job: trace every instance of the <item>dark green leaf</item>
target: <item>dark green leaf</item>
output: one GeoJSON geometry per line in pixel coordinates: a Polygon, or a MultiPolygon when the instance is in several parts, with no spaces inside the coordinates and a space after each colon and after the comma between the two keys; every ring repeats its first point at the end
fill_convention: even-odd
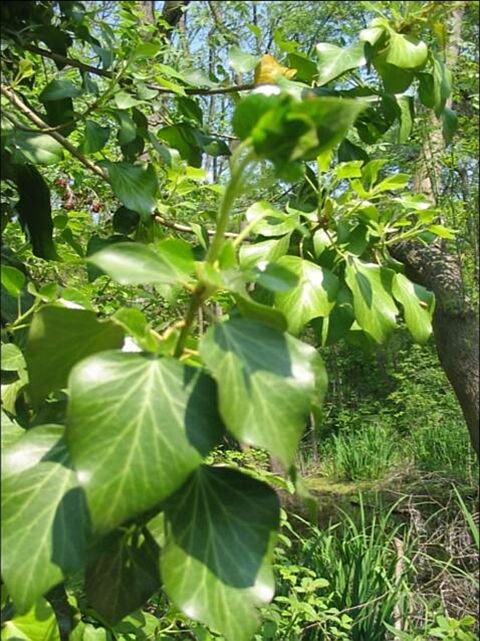
{"type": "Polygon", "coordinates": [[[73,98],[77,97],[81,94],[81,90],[71,82],[67,80],[57,80],[55,79],[46,86],[40,95],[39,98],[41,102],[55,101],[62,100],[66,98],[73,98]]]}
{"type": "Polygon", "coordinates": [[[36,405],[47,396],[49,392],[66,387],[68,375],[73,365],[82,359],[99,351],[121,347],[123,343],[123,331],[111,321],[98,321],[94,312],[52,305],[47,305],[34,315],[30,328],[25,356],[30,380],[30,392],[33,401],[36,405]]]}
{"type": "Polygon", "coordinates": [[[230,641],[250,641],[259,622],[255,607],[270,602],[274,593],[274,582],[270,562],[275,535],[279,525],[279,503],[275,492],[265,484],[237,471],[224,468],[209,468],[205,466],[199,469],[190,480],[166,506],[167,535],[165,547],[162,553],[161,568],[167,594],[186,615],[202,622],[224,635],[230,641]]]}
{"type": "Polygon", "coordinates": [[[335,304],[336,295],[338,290],[338,279],[332,272],[297,256],[285,256],[278,260],[278,264],[298,276],[298,285],[288,293],[278,293],[275,297],[275,305],[286,317],[288,321],[289,331],[297,335],[311,319],[321,316],[328,316],[335,304]]]}
{"type": "Polygon", "coordinates": [[[38,598],[55,585],[63,580],[65,573],[79,569],[83,562],[86,550],[86,538],[88,530],[88,516],[83,492],[78,487],[75,473],[71,467],[64,439],[64,427],[55,425],[33,427],[10,446],[4,455],[2,469],[2,555],[3,561],[2,574],[18,612],[23,613],[33,606],[38,598]]]}
{"type": "Polygon", "coordinates": [[[85,579],[86,596],[93,609],[101,615],[102,619],[111,625],[115,624],[125,616],[144,605],[147,601],[160,586],[159,566],[160,556],[160,549],[146,528],[133,533],[115,532],[104,549],[87,568],[85,579]]]}
{"type": "Polygon", "coordinates": [[[186,160],[188,164],[194,167],[201,167],[202,152],[199,143],[194,134],[194,129],[186,123],[182,123],[177,125],[162,128],[156,134],[169,145],[168,146],[178,150],[182,159],[186,160]]]}
{"type": "Polygon", "coordinates": [[[157,359],[146,355],[111,351],[82,360],[72,371],[69,382],[70,400],[67,422],[67,440],[80,482],[86,493],[93,524],[97,531],[107,531],[153,507],[176,491],[197,467],[222,435],[222,424],[216,409],[216,389],[213,381],[198,369],[185,366],[175,360],[167,358],[157,359]]]}
{"type": "Polygon", "coordinates": [[[137,228],[140,218],[138,213],[124,207],[119,207],[115,213],[112,220],[112,224],[114,231],[124,235],[127,235],[131,233],[137,228]]]}
{"type": "Polygon", "coordinates": [[[107,169],[111,182],[114,193],[123,204],[127,208],[137,212],[144,217],[149,217],[155,208],[156,204],[156,196],[158,189],[158,183],[155,171],[152,165],[144,166],[131,165],[124,162],[116,163],[108,161],[103,161],[104,165],[107,169]]]}
{"type": "Polygon", "coordinates": [[[121,111],[116,111],[115,115],[119,123],[120,127],[118,134],[118,141],[121,146],[126,145],[134,140],[137,136],[137,127],[133,119],[126,113],[121,111]]]}
{"type": "Polygon", "coordinates": [[[459,125],[457,114],[452,110],[446,107],[442,113],[442,131],[444,140],[446,145],[448,145],[451,143],[459,125]]]}
{"type": "Polygon", "coordinates": [[[155,251],[147,246],[137,243],[120,243],[110,244],[96,253],[88,257],[88,261],[94,264],[121,284],[135,285],[149,283],[184,283],[188,281],[194,269],[194,258],[189,244],[179,239],[167,239],[157,243],[155,251]]]}
{"type": "Polygon", "coordinates": [[[299,82],[303,82],[311,86],[313,80],[315,79],[318,73],[318,69],[316,64],[306,56],[304,54],[297,52],[292,52],[288,54],[288,67],[291,68],[296,69],[295,80],[299,82]]]}
{"type": "Polygon", "coordinates": [[[53,260],[58,259],[52,238],[53,224],[51,217],[50,190],[37,169],[30,165],[14,165],[14,180],[18,190],[19,200],[16,206],[21,222],[27,233],[32,246],[33,253],[38,257],[53,260]]]}
{"type": "Polygon", "coordinates": [[[349,140],[346,137],[341,143],[338,149],[338,162],[348,162],[354,160],[363,160],[364,162],[368,162],[369,158],[367,153],[364,150],[364,149],[354,144],[349,140]]]}
{"type": "Polygon", "coordinates": [[[219,388],[220,411],[229,431],[242,442],[267,449],[288,467],[292,463],[299,440],[303,431],[311,403],[315,395],[316,373],[323,366],[319,354],[311,347],[287,335],[256,321],[241,319],[232,319],[210,328],[200,342],[200,354],[217,381],[219,388]]]}
{"type": "Polygon", "coordinates": [[[110,133],[110,128],[101,126],[90,120],[86,120],[85,127],[84,138],[81,145],[82,152],[86,154],[95,153],[103,149],[108,140],[110,133]]]}

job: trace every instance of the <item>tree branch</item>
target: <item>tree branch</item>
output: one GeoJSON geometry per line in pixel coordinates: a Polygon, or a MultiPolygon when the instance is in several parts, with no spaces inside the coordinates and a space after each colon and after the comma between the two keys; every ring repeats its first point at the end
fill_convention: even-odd
{"type": "MultiPolygon", "coordinates": [[[[11,103],[15,107],[28,119],[38,127],[38,131],[46,133],[56,140],[87,168],[110,185],[110,180],[108,174],[100,167],[88,159],[65,138],[57,132],[51,130],[46,123],[20,100],[13,90],[1,84],[1,92],[11,103]]],[[[167,220],[155,211],[154,220],[161,225],[179,232],[184,233],[195,234],[194,230],[189,226],[167,220]]],[[[15,120],[9,114],[3,113],[12,123],[20,129],[29,131],[29,128],[17,124],[15,120]]],[[[239,235],[231,232],[226,232],[225,236],[235,238],[239,235]]],[[[208,236],[215,236],[215,230],[207,230],[208,236]]]]}
{"type": "MultiPolygon", "coordinates": [[[[97,68],[82,62],[76,59],[68,58],[61,55],[33,45],[24,45],[24,49],[36,54],[67,66],[74,67],[87,72],[107,78],[113,78],[113,74],[109,71],[97,68]]],[[[254,84],[244,84],[242,85],[237,85],[207,89],[195,88],[196,89],[184,88],[186,95],[212,95],[233,93],[247,91],[258,86],[254,84]]],[[[148,87],[157,91],[162,94],[175,95],[175,91],[153,85],[147,85],[148,87]]],[[[119,84],[128,84],[125,80],[119,84]]]]}

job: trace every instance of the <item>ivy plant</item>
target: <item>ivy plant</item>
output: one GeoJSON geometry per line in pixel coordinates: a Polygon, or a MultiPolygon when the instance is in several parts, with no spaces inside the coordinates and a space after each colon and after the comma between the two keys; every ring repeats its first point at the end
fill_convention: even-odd
{"type": "MultiPolygon", "coordinates": [[[[432,203],[410,192],[407,175],[384,172],[384,162],[364,152],[390,131],[407,140],[414,124],[410,86],[417,86],[421,103],[452,124],[455,117],[445,109],[452,82],[447,68],[424,41],[378,16],[348,48],[319,42],[314,59],[299,55],[282,65],[270,56],[256,57],[233,47],[229,62],[236,72],[256,74],[246,89],[168,65],[168,38],[145,42],[132,26],[140,20],[134,2],[121,3],[120,41],[79,2],[6,3],[8,26],[2,34],[2,156],[7,194],[7,229],[19,219],[35,258],[82,272],[84,280],[74,292],[52,281],[39,284],[19,257],[6,252],[2,267],[2,382],[4,425],[2,576],[14,613],[4,629],[19,638],[59,639],[45,595],[81,572],[90,613],[105,631],[114,629],[161,588],[180,611],[233,641],[252,640],[258,625],[258,610],[275,595],[271,561],[280,519],[279,499],[270,485],[245,471],[209,463],[209,454],[227,437],[267,451],[294,480],[296,451],[309,415],[321,408],[328,382],[319,347],[343,338],[371,343],[385,342],[402,315],[415,340],[425,341],[430,334],[434,295],[409,280],[388,250],[396,243],[415,238],[425,241],[452,234],[438,223],[432,203]],[[113,234],[107,237],[74,212],[54,216],[52,170],[70,165],[82,168],[74,186],[89,191],[104,187],[104,206],[113,210],[113,234]],[[203,127],[200,97],[211,92],[235,95],[231,119],[235,150],[203,127]],[[249,200],[250,188],[267,164],[274,180],[292,187],[292,198],[283,207],[264,200],[247,202],[239,230],[237,204],[249,200]],[[185,308],[184,317],[156,327],[134,303],[139,299],[185,308]],[[211,185],[200,167],[202,156],[229,158],[229,179],[211,185]],[[196,209],[188,196],[201,191],[218,209],[214,216],[175,218],[175,211],[196,209]],[[156,128],[152,123],[164,100],[178,119],[156,128]],[[55,62],[47,83],[36,72],[41,58],[55,62]],[[199,317],[215,303],[221,310],[205,330],[199,317]],[[373,71],[374,81],[353,87],[345,80],[373,71]],[[98,67],[80,60],[85,49],[99,58],[98,67]],[[305,327],[312,327],[317,343],[303,341],[305,327]],[[113,285],[115,292],[105,305],[105,292],[113,285]]],[[[71,640],[92,639],[85,620],[71,631],[71,640]]]]}

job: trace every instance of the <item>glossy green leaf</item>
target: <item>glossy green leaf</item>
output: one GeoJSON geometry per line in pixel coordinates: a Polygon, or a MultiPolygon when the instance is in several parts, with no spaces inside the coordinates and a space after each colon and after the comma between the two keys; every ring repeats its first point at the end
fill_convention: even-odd
{"type": "Polygon", "coordinates": [[[106,144],[109,138],[110,132],[110,127],[104,127],[90,120],[86,120],[85,127],[84,138],[81,145],[82,152],[86,154],[95,153],[101,150],[106,144]]]}
{"type": "Polygon", "coordinates": [[[11,619],[2,623],[1,641],[60,641],[60,634],[54,610],[48,602],[41,597],[26,614],[16,615],[11,619]]]}
{"type": "Polygon", "coordinates": [[[123,285],[134,285],[150,283],[184,283],[189,281],[194,268],[194,258],[190,246],[184,241],[177,239],[166,239],[156,244],[155,250],[142,244],[130,242],[110,244],[87,258],[88,261],[101,269],[110,276],[123,285]]]}
{"type": "Polygon", "coordinates": [[[432,318],[435,302],[434,294],[430,292],[423,287],[412,282],[402,274],[398,273],[393,277],[392,291],[393,295],[398,302],[402,305],[406,324],[410,332],[416,341],[420,343],[425,343],[431,335],[432,331],[432,318]]]}
{"type": "Polygon", "coordinates": [[[290,234],[277,239],[272,239],[250,244],[243,244],[240,248],[239,256],[240,264],[243,269],[249,269],[255,267],[260,261],[276,261],[288,251],[290,240],[290,234]]]}
{"type": "Polygon", "coordinates": [[[433,74],[433,105],[436,115],[440,116],[445,108],[446,102],[451,93],[452,87],[452,74],[444,62],[436,56],[432,56],[433,74]]]}
{"type": "Polygon", "coordinates": [[[228,641],[250,641],[259,623],[256,607],[271,601],[274,593],[274,582],[270,562],[272,548],[279,525],[280,508],[276,493],[265,484],[237,471],[226,468],[210,468],[203,465],[166,506],[167,533],[165,547],[162,552],[161,570],[167,594],[186,615],[204,623],[225,636],[228,641]]]}
{"type": "Polygon", "coordinates": [[[36,133],[32,132],[18,131],[15,135],[15,143],[16,150],[20,151],[25,160],[33,164],[49,165],[60,162],[63,158],[63,148],[57,141],[47,134],[36,133]]]}
{"type": "Polygon", "coordinates": [[[343,162],[336,167],[335,166],[334,174],[337,179],[354,178],[362,176],[362,170],[361,168],[364,163],[364,160],[354,160],[347,162],[343,162]]]}
{"type": "Polygon", "coordinates": [[[316,373],[323,363],[315,349],[286,334],[255,321],[243,319],[232,319],[210,328],[200,342],[200,354],[216,380],[219,388],[220,412],[229,431],[242,442],[267,449],[288,467],[292,463],[299,440],[303,431],[311,403],[316,393],[316,373]]]}
{"type": "Polygon", "coordinates": [[[275,306],[287,317],[289,331],[297,335],[311,319],[321,316],[328,316],[335,304],[335,300],[338,289],[338,279],[333,273],[311,262],[295,256],[285,256],[278,260],[278,264],[298,276],[298,283],[293,289],[286,293],[278,293],[275,297],[275,306]]]}
{"type": "Polygon", "coordinates": [[[2,285],[10,295],[15,297],[19,296],[25,285],[26,278],[23,272],[16,268],[9,265],[1,265],[1,283],[2,285]]]}
{"type": "Polygon", "coordinates": [[[239,47],[235,46],[229,50],[228,57],[228,61],[230,65],[236,72],[241,74],[250,72],[254,70],[260,60],[260,56],[252,55],[242,51],[239,47]]]}
{"type": "Polygon", "coordinates": [[[123,332],[120,327],[111,321],[98,321],[94,312],[80,309],[74,309],[48,304],[35,314],[31,323],[25,355],[30,381],[30,394],[34,403],[37,404],[47,396],[49,392],[66,387],[69,372],[75,363],[99,351],[122,347],[123,341],[123,332]]]}
{"type": "Polygon", "coordinates": [[[364,46],[362,41],[347,48],[343,48],[327,43],[320,43],[316,45],[318,61],[318,74],[317,85],[321,86],[342,75],[347,71],[358,68],[366,63],[364,52],[364,46]]]}
{"type": "Polygon", "coordinates": [[[427,60],[428,52],[428,47],[424,42],[412,36],[396,33],[390,30],[390,37],[385,59],[387,63],[403,69],[417,69],[423,66],[427,60]]]}
{"type": "Polygon", "coordinates": [[[152,165],[145,166],[133,165],[123,162],[115,163],[108,161],[103,161],[104,165],[107,169],[115,196],[120,200],[125,207],[137,212],[142,216],[149,217],[155,208],[156,204],[156,196],[158,189],[157,177],[154,169],[152,165]]]}
{"type": "Polygon", "coordinates": [[[147,601],[160,586],[159,564],[160,558],[160,549],[147,529],[132,532],[114,532],[107,542],[103,544],[103,550],[86,569],[85,584],[86,595],[90,605],[105,621],[111,625],[118,623],[122,618],[144,605],[147,601]]]}
{"type": "Polygon", "coordinates": [[[25,366],[25,361],[23,355],[21,351],[15,344],[11,343],[2,343],[1,348],[1,357],[0,359],[1,369],[5,371],[17,371],[25,366]]]}
{"type": "Polygon", "coordinates": [[[30,429],[9,447],[2,460],[2,574],[17,611],[21,613],[27,612],[43,594],[62,580],[66,573],[79,569],[84,561],[89,524],[84,495],[78,486],[65,444],[63,426],[46,425],[30,429]]]}
{"type": "Polygon", "coordinates": [[[136,343],[142,348],[148,351],[155,351],[158,345],[156,337],[151,330],[143,313],[137,308],[119,308],[111,318],[123,328],[128,335],[132,336],[136,343]]]}
{"type": "Polygon", "coordinates": [[[366,263],[350,256],[346,264],[345,280],[353,295],[355,319],[360,327],[378,343],[384,342],[390,333],[396,326],[396,317],[398,310],[390,293],[392,272],[375,264],[366,263]]]}
{"type": "Polygon", "coordinates": [[[159,359],[136,353],[106,352],[84,360],[75,367],[69,379],[70,400],[67,424],[67,439],[80,483],[85,490],[94,526],[98,531],[106,531],[156,505],[178,489],[222,436],[222,425],[216,409],[216,389],[212,380],[197,369],[185,366],[175,360],[167,358],[159,359]]]}

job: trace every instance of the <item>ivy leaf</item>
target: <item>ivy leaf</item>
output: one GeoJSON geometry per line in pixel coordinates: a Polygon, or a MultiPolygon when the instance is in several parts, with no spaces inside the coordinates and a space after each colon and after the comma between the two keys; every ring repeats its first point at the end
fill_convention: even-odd
{"type": "Polygon", "coordinates": [[[342,285],[337,295],[336,304],[328,316],[315,319],[312,321],[312,325],[323,346],[333,344],[345,336],[355,320],[353,309],[353,300],[350,290],[344,285],[342,285]]]}
{"type": "MultiPolygon", "coordinates": [[[[41,134],[30,132],[16,131],[14,144],[25,160],[33,164],[37,164],[48,165],[60,162],[63,158],[63,147],[57,141],[47,134],[41,134]]],[[[16,154],[14,151],[14,159],[16,159],[16,154]]]]}
{"type": "Polygon", "coordinates": [[[322,86],[334,79],[342,75],[347,71],[358,68],[366,63],[364,52],[364,46],[363,42],[359,42],[348,48],[343,48],[327,43],[320,43],[316,45],[318,61],[318,78],[317,82],[318,86],[322,86]]]}
{"type": "Polygon", "coordinates": [[[2,641],[60,641],[60,634],[54,610],[48,602],[41,597],[32,607],[29,611],[24,614],[17,614],[12,619],[2,622],[2,641]]]}
{"type": "Polygon", "coordinates": [[[88,516],[84,495],[78,486],[75,473],[72,469],[65,443],[63,426],[47,425],[30,429],[7,449],[2,460],[2,574],[17,611],[23,613],[33,606],[38,598],[62,580],[67,572],[78,570],[82,566],[86,551],[86,539],[89,527],[88,516]]]}
{"type": "Polygon", "coordinates": [[[428,47],[424,42],[412,36],[397,33],[390,30],[390,37],[385,59],[386,63],[390,64],[403,69],[417,69],[423,66],[427,60],[428,54],[428,47]]]}
{"type": "Polygon", "coordinates": [[[184,283],[189,281],[194,268],[194,257],[189,244],[179,239],[167,239],[156,243],[156,251],[142,244],[131,242],[122,242],[108,245],[99,251],[88,257],[88,261],[101,269],[110,276],[123,285],[136,285],[150,283],[184,283]]]}
{"type": "Polygon", "coordinates": [[[278,263],[262,261],[252,270],[250,276],[254,282],[271,291],[280,293],[284,293],[293,289],[298,283],[298,276],[292,271],[278,263]]]}
{"type": "Polygon", "coordinates": [[[243,244],[240,248],[239,256],[240,264],[243,269],[249,269],[255,267],[260,261],[276,261],[288,251],[290,240],[290,234],[277,239],[272,239],[250,244],[243,244]]]}
{"type": "Polygon", "coordinates": [[[298,227],[298,216],[294,215],[288,215],[271,205],[266,201],[259,201],[248,208],[245,214],[246,219],[249,224],[254,224],[252,231],[257,234],[267,237],[281,236],[291,232],[298,227]],[[257,224],[253,223],[258,220],[257,224]]]}
{"type": "Polygon", "coordinates": [[[354,311],[356,320],[361,329],[371,336],[378,344],[385,341],[389,334],[396,326],[396,317],[398,310],[390,294],[392,271],[381,267],[375,264],[366,263],[350,256],[346,264],[345,280],[353,295],[354,311]]]}
{"type": "Polygon", "coordinates": [[[279,523],[279,503],[275,492],[264,483],[235,470],[202,466],[168,503],[166,509],[167,540],[162,553],[161,569],[167,595],[186,615],[202,622],[222,634],[230,641],[250,641],[259,622],[255,607],[270,602],[274,593],[274,584],[270,561],[272,549],[279,523]]]}
{"type": "Polygon", "coordinates": [[[82,361],[72,371],[69,382],[70,400],[67,422],[67,440],[80,482],[85,490],[94,527],[99,531],[107,531],[153,507],[177,490],[221,437],[223,428],[216,409],[216,389],[213,381],[198,369],[185,366],[175,360],[167,358],[158,359],[142,354],[111,351],[96,355],[82,361]]]}
{"type": "Polygon", "coordinates": [[[144,166],[133,165],[123,162],[114,163],[109,161],[103,161],[103,164],[107,169],[115,196],[120,200],[125,207],[137,212],[144,217],[148,218],[152,213],[156,205],[156,196],[158,189],[158,183],[155,171],[152,165],[144,166]]]}
{"type": "Polygon", "coordinates": [[[402,189],[406,186],[411,177],[407,174],[395,174],[390,176],[389,176],[376,185],[373,189],[372,193],[376,194],[381,192],[402,189]]]}
{"type": "Polygon", "coordinates": [[[239,47],[235,46],[229,50],[228,57],[228,61],[231,67],[238,73],[243,74],[254,70],[260,60],[260,56],[253,55],[243,52],[239,47]]]}
{"type": "Polygon", "coordinates": [[[46,305],[34,315],[30,328],[25,354],[30,382],[30,392],[34,405],[38,405],[50,392],[66,387],[69,371],[78,361],[99,351],[120,348],[123,343],[123,330],[111,321],[98,321],[94,312],[86,310],[75,309],[54,305],[46,305]]]}
{"type": "Polygon", "coordinates": [[[103,149],[109,138],[110,132],[110,128],[101,126],[98,124],[90,120],[86,120],[84,138],[81,145],[82,152],[86,154],[95,153],[103,149]]]}
{"type": "Polygon", "coordinates": [[[17,371],[25,366],[25,361],[23,355],[21,351],[15,344],[11,343],[2,343],[1,348],[1,369],[4,371],[17,371]]]}
{"type": "Polygon", "coordinates": [[[434,294],[423,287],[412,282],[402,274],[398,273],[393,277],[392,292],[394,297],[403,306],[405,321],[410,332],[416,341],[420,343],[425,343],[429,338],[432,332],[432,317],[435,305],[435,299],[434,294]]]}
{"type": "Polygon", "coordinates": [[[256,321],[235,318],[210,328],[200,342],[200,354],[216,380],[219,388],[220,412],[229,431],[243,443],[267,449],[288,467],[293,461],[298,443],[302,433],[312,400],[315,395],[316,374],[323,365],[319,354],[310,346],[290,336],[256,321]]]}
{"type": "Polygon", "coordinates": [[[86,595],[89,603],[109,625],[114,625],[124,617],[143,605],[160,587],[159,562],[160,558],[160,549],[149,532],[145,528],[132,533],[115,531],[110,540],[105,544],[101,552],[87,568],[85,579],[86,595]]]}
{"type": "Polygon", "coordinates": [[[296,287],[287,293],[277,293],[275,297],[275,307],[284,313],[288,321],[289,331],[298,335],[305,325],[312,319],[320,316],[324,317],[329,315],[335,304],[335,300],[339,285],[337,277],[331,272],[311,262],[296,256],[283,256],[277,264],[287,269],[298,277],[298,283],[296,287]]]}

